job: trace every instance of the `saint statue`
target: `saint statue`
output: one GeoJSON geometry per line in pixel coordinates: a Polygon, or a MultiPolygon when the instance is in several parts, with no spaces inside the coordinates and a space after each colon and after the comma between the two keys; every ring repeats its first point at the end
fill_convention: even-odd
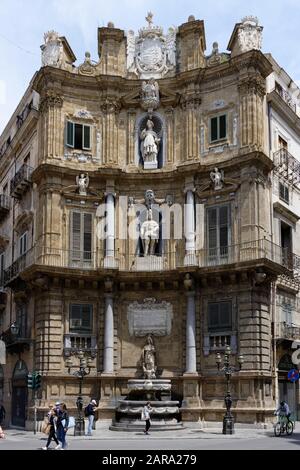
{"type": "Polygon", "coordinates": [[[154,255],[156,245],[159,239],[159,225],[153,218],[151,209],[149,209],[147,213],[147,220],[142,224],[141,229],[141,238],[143,242],[144,252],[144,256],[154,255]]]}
{"type": "Polygon", "coordinates": [[[156,363],[156,353],[151,334],[148,334],[147,339],[147,344],[144,346],[143,351],[143,356],[142,360],[143,364],[144,378],[149,380],[150,379],[155,379],[156,377],[156,373],[157,367],[155,363],[156,363]]]}
{"type": "Polygon", "coordinates": [[[80,176],[77,176],[76,181],[77,186],[79,190],[79,194],[82,195],[87,195],[87,189],[89,185],[89,179],[88,175],[84,174],[80,174],[80,176]]]}
{"type": "Polygon", "coordinates": [[[159,139],[157,134],[154,130],[154,124],[152,120],[148,119],[147,123],[147,127],[141,133],[141,138],[142,142],[141,146],[141,150],[144,162],[153,162],[157,164],[157,155],[158,155],[160,139],[159,139]]]}
{"type": "Polygon", "coordinates": [[[224,172],[219,170],[218,168],[215,168],[213,172],[210,173],[210,176],[211,180],[214,184],[215,190],[219,190],[223,188],[224,174],[224,172]]]}

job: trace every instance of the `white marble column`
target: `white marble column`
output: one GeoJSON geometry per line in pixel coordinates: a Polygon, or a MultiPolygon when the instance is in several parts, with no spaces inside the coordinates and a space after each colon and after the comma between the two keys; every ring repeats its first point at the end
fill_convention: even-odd
{"type": "Polygon", "coordinates": [[[115,198],[113,194],[109,193],[106,198],[106,220],[107,224],[106,241],[105,265],[105,267],[111,268],[115,267],[115,209],[115,198]]]}
{"type": "Polygon", "coordinates": [[[186,237],[185,252],[186,252],[185,256],[184,265],[196,265],[195,248],[195,214],[194,193],[192,190],[188,190],[186,194],[185,213],[185,239],[186,237]]]}
{"type": "Polygon", "coordinates": [[[113,301],[113,294],[107,293],[105,296],[105,307],[104,330],[104,347],[103,370],[103,374],[114,374],[114,364],[113,360],[114,346],[114,334],[113,301]]]}
{"type": "Polygon", "coordinates": [[[196,326],[195,303],[195,291],[186,292],[187,298],[186,328],[186,374],[197,374],[196,359],[196,326]]]}

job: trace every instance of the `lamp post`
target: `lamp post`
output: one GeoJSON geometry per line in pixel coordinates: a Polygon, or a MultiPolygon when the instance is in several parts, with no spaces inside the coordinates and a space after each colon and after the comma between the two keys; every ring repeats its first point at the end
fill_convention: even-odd
{"type": "Polygon", "coordinates": [[[18,336],[20,328],[16,321],[14,321],[10,327],[10,331],[11,333],[14,338],[18,336]]]}
{"type": "Polygon", "coordinates": [[[230,382],[231,376],[234,372],[238,372],[241,370],[244,360],[242,355],[238,356],[239,369],[234,367],[230,364],[230,360],[231,350],[230,346],[227,346],[225,350],[223,367],[221,367],[222,362],[222,358],[219,352],[216,355],[216,363],[219,371],[224,372],[226,380],[226,393],[224,401],[225,401],[226,411],[225,415],[223,419],[223,434],[234,434],[234,419],[231,412],[232,401],[230,389],[230,382]]]}
{"type": "Polygon", "coordinates": [[[82,390],[82,383],[85,376],[90,374],[92,358],[86,359],[82,350],[81,350],[76,354],[80,362],[79,369],[74,372],[71,372],[71,369],[79,366],[74,366],[71,358],[67,358],[66,365],[68,368],[68,373],[78,378],[79,380],[79,395],[76,401],[76,404],[78,412],[78,416],[75,421],[74,435],[82,436],[85,432],[85,425],[84,418],[82,412],[83,405],[82,390]]]}

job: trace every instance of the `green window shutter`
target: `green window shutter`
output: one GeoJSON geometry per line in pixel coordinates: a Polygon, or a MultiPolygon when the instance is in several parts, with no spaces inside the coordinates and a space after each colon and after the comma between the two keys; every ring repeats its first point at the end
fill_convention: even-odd
{"type": "Polygon", "coordinates": [[[72,260],[80,260],[81,258],[81,213],[79,212],[72,212],[72,235],[71,233],[72,239],[72,260]]]}
{"type": "Polygon", "coordinates": [[[91,147],[91,130],[90,126],[84,126],[83,139],[83,149],[89,150],[91,147]]]}
{"type": "Polygon", "coordinates": [[[90,261],[91,259],[92,243],[92,214],[88,213],[84,213],[83,215],[84,219],[84,225],[83,223],[84,229],[83,240],[83,244],[84,260],[90,261]]]}
{"type": "Polygon", "coordinates": [[[227,115],[223,115],[219,117],[219,139],[225,139],[227,135],[227,134],[226,116],[227,115]]]}
{"type": "Polygon", "coordinates": [[[231,329],[232,327],[232,307],[231,302],[221,302],[220,305],[220,327],[226,329],[231,329]]]}
{"type": "Polygon", "coordinates": [[[213,209],[208,209],[208,213],[207,211],[208,217],[208,246],[210,251],[210,255],[216,255],[215,251],[217,247],[217,209],[215,208],[211,208],[213,209]]]}
{"type": "Polygon", "coordinates": [[[82,328],[83,330],[91,332],[92,330],[92,305],[82,305],[82,328]]]}
{"type": "Polygon", "coordinates": [[[228,206],[224,206],[219,208],[219,245],[221,249],[225,247],[228,247],[229,241],[229,208],[228,206]]]}
{"type": "Polygon", "coordinates": [[[67,121],[66,141],[66,145],[69,147],[74,148],[74,123],[67,121]]]}
{"type": "Polygon", "coordinates": [[[75,330],[80,330],[81,326],[81,305],[71,304],[70,307],[70,323],[69,327],[70,331],[75,330]]]}
{"type": "Polygon", "coordinates": [[[218,119],[219,118],[215,117],[211,119],[211,142],[218,140],[218,119]]]}

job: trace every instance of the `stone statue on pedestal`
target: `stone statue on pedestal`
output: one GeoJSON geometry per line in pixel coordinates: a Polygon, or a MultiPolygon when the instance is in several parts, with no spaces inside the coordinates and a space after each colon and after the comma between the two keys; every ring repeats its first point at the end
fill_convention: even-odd
{"type": "Polygon", "coordinates": [[[76,182],[78,189],[80,195],[87,195],[87,191],[89,184],[89,179],[88,175],[84,174],[80,174],[80,176],[78,176],[77,175],[76,182]]]}
{"type": "Polygon", "coordinates": [[[146,128],[142,130],[141,135],[141,141],[142,139],[141,147],[141,151],[144,163],[152,163],[157,168],[158,163],[157,161],[157,157],[159,150],[159,146],[160,140],[157,134],[154,130],[154,124],[152,120],[148,119],[147,123],[146,128]]]}
{"type": "Polygon", "coordinates": [[[155,249],[159,239],[159,225],[153,218],[151,209],[148,209],[147,214],[147,220],[142,224],[141,229],[141,237],[143,244],[144,252],[144,256],[149,256],[155,254],[155,249]]]}
{"type": "Polygon", "coordinates": [[[143,364],[144,378],[148,380],[157,378],[156,377],[156,372],[157,368],[156,363],[156,353],[151,334],[150,333],[147,337],[147,344],[144,346],[143,351],[143,364]]]}

